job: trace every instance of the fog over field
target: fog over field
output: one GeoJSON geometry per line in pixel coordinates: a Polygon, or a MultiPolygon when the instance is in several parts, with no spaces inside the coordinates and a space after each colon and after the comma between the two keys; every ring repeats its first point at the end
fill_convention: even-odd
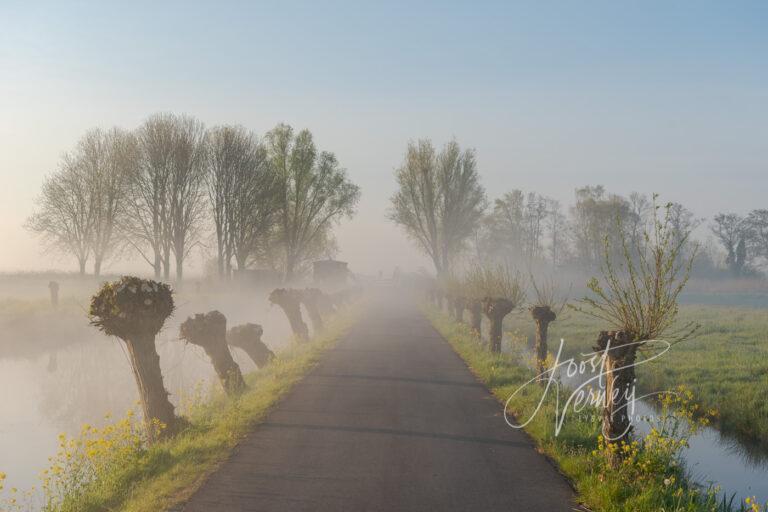
{"type": "Polygon", "coordinates": [[[448,2],[42,1],[0,0],[0,512],[31,512],[295,510],[299,503],[311,510],[589,510],[768,512],[768,29],[767,2],[448,2]],[[584,406],[562,414],[562,395],[584,406]]]}

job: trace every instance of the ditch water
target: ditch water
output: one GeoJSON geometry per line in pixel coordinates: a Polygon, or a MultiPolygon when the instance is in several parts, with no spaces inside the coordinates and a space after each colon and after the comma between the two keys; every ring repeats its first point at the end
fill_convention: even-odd
{"type": "MultiPolygon", "coordinates": [[[[135,382],[122,342],[102,335],[90,327],[83,311],[72,323],[80,323],[78,328],[59,337],[57,325],[46,325],[40,321],[36,327],[19,330],[0,329],[0,451],[0,471],[7,474],[5,497],[12,486],[24,491],[40,485],[39,473],[50,466],[49,458],[57,454],[59,434],[76,435],[84,424],[99,426],[104,424],[104,416],[110,412],[114,421],[136,406],[137,395],[135,382]]],[[[166,386],[175,405],[191,401],[199,390],[207,390],[216,377],[209,360],[201,348],[184,343],[178,339],[178,325],[192,313],[220,309],[228,318],[230,326],[246,322],[261,323],[264,328],[264,341],[275,350],[289,340],[289,327],[282,312],[276,307],[270,307],[266,300],[256,300],[252,297],[213,297],[177,301],[178,309],[157,338],[157,347],[166,386]]],[[[244,372],[255,371],[255,366],[244,353],[234,349],[233,356],[244,372]]]]}
{"type": "MultiPolygon", "coordinates": [[[[763,449],[748,446],[731,437],[726,436],[713,427],[703,427],[689,439],[689,448],[684,451],[684,457],[687,468],[694,481],[705,488],[711,486],[719,486],[721,495],[729,499],[735,494],[734,503],[743,502],[744,498],[755,496],[761,504],[768,501],[768,453],[763,449]]],[[[634,428],[638,434],[645,435],[650,431],[650,424],[642,418],[655,417],[658,413],[648,401],[636,399],[632,415],[634,428]]],[[[569,378],[563,370],[558,375],[565,388],[574,389],[593,378],[597,377],[598,373],[587,373],[569,378]]]]}

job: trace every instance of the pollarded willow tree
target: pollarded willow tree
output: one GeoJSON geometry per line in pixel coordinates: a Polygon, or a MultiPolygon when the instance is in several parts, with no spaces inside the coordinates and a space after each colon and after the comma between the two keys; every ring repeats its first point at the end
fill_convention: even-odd
{"type": "MultiPolygon", "coordinates": [[[[537,369],[540,376],[546,369],[546,362],[548,354],[548,326],[555,321],[567,302],[567,296],[561,296],[556,281],[552,278],[540,280],[538,284],[535,277],[531,274],[531,282],[535,297],[529,310],[536,326],[534,347],[537,369]]],[[[545,383],[546,379],[542,379],[541,383],[545,383]]]]}
{"type": "Polygon", "coordinates": [[[280,288],[272,291],[269,296],[269,301],[273,304],[278,305],[285,313],[293,333],[297,341],[301,342],[305,342],[309,340],[309,331],[307,326],[303,319],[301,309],[301,301],[302,295],[300,290],[280,288]]]}
{"type": "Polygon", "coordinates": [[[484,274],[482,266],[475,266],[466,272],[462,280],[462,288],[465,300],[466,306],[470,314],[470,326],[479,339],[482,331],[482,326],[483,306],[482,301],[485,296],[484,283],[484,274]]]}
{"type": "Polygon", "coordinates": [[[227,321],[225,316],[218,311],[212,311],[205,314],[198,314],[189,318],[181,324],[179,334],[180,338],[203,349],[211,360],[215,371],[226,393],[232,397],[240,393],[245,389],[245,383],[240,369],[232,356],[227,343],[227,321]]]}
{"type": "Polygon", "coordinates": [[[316,334],[324,329],[324,322],[323,317],[328,315],[333,312],[333,307],[328,296],[318,288],[307,288],[299,291],[300,300],[306,309],[312,323],[314,333],[316,334]]]}
{"type": "Polygon", "coordinates": [[[481,301],[483,312],[490,322],[489,347],[492,352],[501,353],[503,331],[503,319],[524,302],[526,294],[525,285],[520,275],[504,265],[482,267],[481,287],[483,296],[481,301]]]}
{"type": "Polygon", "coordinates": [[[276,237],[281,253],[280,258],[284,271],[285,282],[290,282],[307,262],[323,254],[331,243],[331,227],[343,217],[351,217],[360,196],[360,189],[348,179],[346,170],[340,166],[334,154],[326,151],[319,152],[309,131],[303,130],[297,133],[288,125],[280,124],[266,135],[268,159],[277,180],[275,199],[276,237]]]}
{"type": "Polygon", "coordinates": [[[438,280],[438,284],[447,300],[447,305],[449,313],[455,321],[460,322],[463,320],[463,314],[465,307],[465,300],[462,281],[456,274],[452,272],[444,272],[438,280]]]}
{"type": "Polygon", "coordinates": [[[404,162],[395,174],[399,189],[391,199],[392,207],[388,217],[402,228],[432,260],[438,276],[451,269],[455,260],[464,248],[466,242],[476,230],[487,205],[485,191],[480,182],[473,149],[462,151],[456,141],[450,142],[437,154],[430,140],[421,140],[415,143],[409,143],[404,162]]]}
{"type": "MultiPolygon", "coordinates": [[[[690,233],[680,236],[671,222],[672,204],[667,204],[660,215],[655,194],[651,226],[645,230],[644,236],[633,239],[626,235],[622,236],[619,251],[624,255],[617,265],[613,256],[617,250],[606,238],[602,279],[594,278],[587,284],[593,295],[583,298],[574,309],[588,314],[607,323],[613,330],[600,332],[595,349],[605,353],[605,397],[603,405],[602,435],[610,443],[621,443],[631,437],[631,424],[628,398],[635,380],[635,366],[638,354],[656,349],[650,342],[662,339],[669,343],[677,343],[690,337],[699,326],[691,323],[678,325],[677,319],[679,311],[678,298],[687,283],[697,250],[693,249],[685,259],[679,258],[690,233]]],[[[608,452],[609,463],[617,466],[621,461],[623,452],[618,450],[608,452]]],[[[626,232],[620,225],[618,232],[626,232]]]]}
{"type": "Polygon", "coordinates": [[[125,343],[138,388],[140,400],[149,437],[154,440],[160,435],[173,432],[176,425],[176,417],[163,382],[159,359],[155,344],[155,337],[174,310],[173,293],[168,285],[135,277],[124,277],[117,281],[105,284],[97,294],[92,297],[89,313],[91,324],[108,335],[118,337],[125,343]],[[165,427],[158,432],[156,422],[160,422],[165,427]]]}
{"type": "Polygon", "coordinates": [[[248,323],[231,328],[227,333],[227,342],[230,346],[238,348],[245,351],[259,369],[263,368],[274,359],[275,355],[273,351],[267,347],[261,339],[263,333],[263,329],[259,324],[248,323]]]}

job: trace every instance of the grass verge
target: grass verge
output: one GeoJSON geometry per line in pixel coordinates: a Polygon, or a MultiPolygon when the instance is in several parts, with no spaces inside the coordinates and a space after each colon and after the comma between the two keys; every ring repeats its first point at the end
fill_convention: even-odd
{"type": "MultiPolygon", "coordinates": [[[[616,469],[607,466],[603,452],[606,448],[599,437],[600,413],[594,410],[568,416],[559,433],[555,436],[556,407],[553,399],[548,398],[536,414],[530,417],[541,399],[541,388],[535,384],[523,387],[521,392],[514,393],[534,377],[534,372],[522,362],[507,354],[493,354],[478,342],[478,338],[467,325],[454,321],[434,307],[425,307],[424,312],[437,330],[466,362],[471,370],[490,390],[503,405],[514,394],[507,409],[521,423],[528,421],[525,430],[533,439],[541,452],[548,456],[571,481],[581,502],[591,509],[609,512],[661,512],[704,511],[721,512],[751,510],[747,505],[719,500],[713,490],[704,490],[692,485],[686,475],[680,456],[680,448],[671,448],[674,443],[683,443],[685,438],[666,438],[657,434],[625,448],[628,452],[627,463],[616,469]]],[[[679,422],[691,421],[688,411],[678,412],[669,410],[659,415],[664,421],[679,422]]]]}

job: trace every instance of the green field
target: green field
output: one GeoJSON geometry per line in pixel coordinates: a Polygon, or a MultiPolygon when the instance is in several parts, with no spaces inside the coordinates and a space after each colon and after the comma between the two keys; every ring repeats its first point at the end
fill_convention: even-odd
{"type": "MultiPolygon", "coordinates": [[[[672,389],[681,384],[690,388],[704,409],[714,408],[720,413],[715,424],[722,432],[753,444],[760,444],[763,449],[768,448],[768,345],[768,310],[743,307],[703,306],[681,306],[680,323],[692,321],[701,325],[692,338],[675,345],[665,354],[658,359],[638,367],[639,390],[644,393],[672,389]]],[[[565,340],[565,352],[568,356],[582,352],[590,352],[599,331],[612,328],[586,315],[566,309],[550,327],[549,348],[555,351],[561,338],[565,340]]],[[[533,333],[533,323],[526,311],[519,311],[507,317],[505,328],[512,333],[526,337],[533,333]]]]}

